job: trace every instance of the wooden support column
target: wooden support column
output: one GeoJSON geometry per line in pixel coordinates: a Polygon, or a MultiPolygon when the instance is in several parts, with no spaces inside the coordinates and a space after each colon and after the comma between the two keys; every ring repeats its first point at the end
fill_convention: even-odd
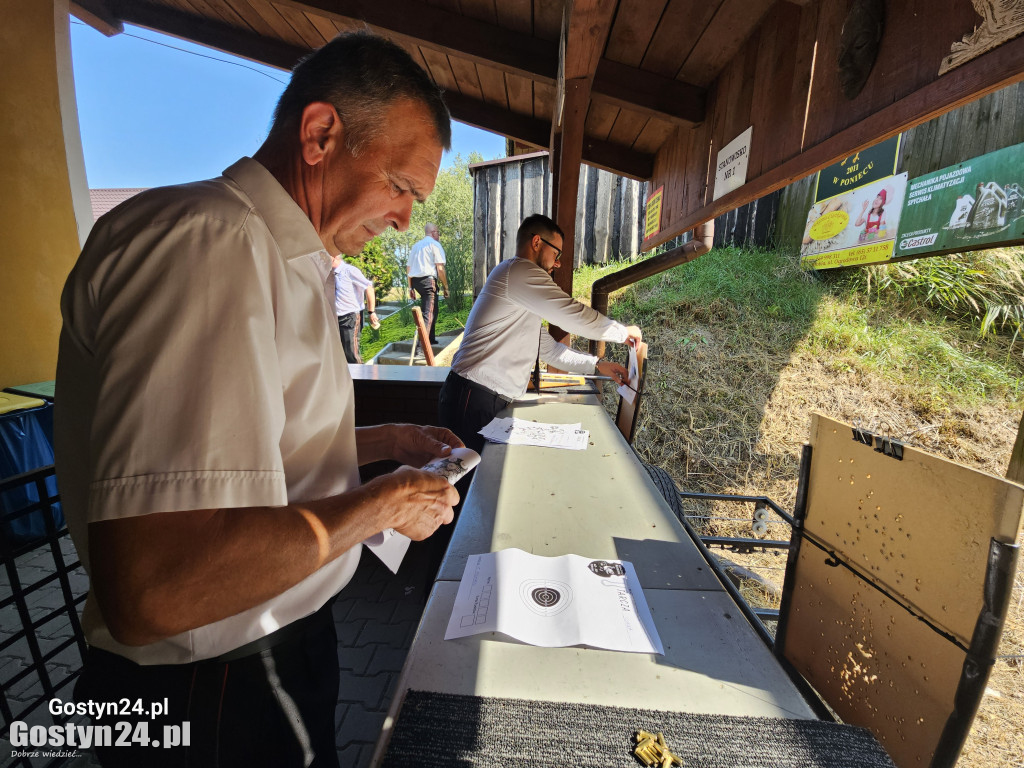
{"type": "MultiPolygon", "coordinates": [[[[575,228],[580,171],[583,155],[585,126],[595,74],[606,45],[617,2],[613,0],[574,0],[563,18],[562,52],[557,86],[560,98],[556,98],[552,123],[551,153],[556,171],[553,180],[553,217],[563,232],[563,257],[553,276],[557,284],[568,293],[572,293],[574,259],[576,235],[575,228]]],[[[567,342],[569,333],[552,325],[549,332],[556,340],[567,342]]]]}

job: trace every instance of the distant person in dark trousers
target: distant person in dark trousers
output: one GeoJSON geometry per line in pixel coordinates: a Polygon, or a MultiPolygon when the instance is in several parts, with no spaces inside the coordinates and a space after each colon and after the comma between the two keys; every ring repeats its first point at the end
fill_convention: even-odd
{"type": "Polygon", "coordinates": [[[376,316],[372,281],[367,278],[358,267],[343,260],[340,254],[332,257],[332,271],[335,281],[335,294],[334,303],[343,349],[348,363],[363,363],[359,353],[359,334],[361,330],[361,315],[365,300],[369,302],[371,319],[376,316]]]}
{"type": "Polygon", "coordinates": [[[436,224],[428,223],[424,228],[426,236],[412,246],[407,268],[409,282],[410,296],[415,301],[418,292],[420,299],[420,304],[431,345],[437,343],[435,328],[439,306],[437,296],[437,285],[440,280],[445,298],[449,298],[449,288],[445,268],[446,257],[445,252],[439,241],[440,232],[436,224]]]}

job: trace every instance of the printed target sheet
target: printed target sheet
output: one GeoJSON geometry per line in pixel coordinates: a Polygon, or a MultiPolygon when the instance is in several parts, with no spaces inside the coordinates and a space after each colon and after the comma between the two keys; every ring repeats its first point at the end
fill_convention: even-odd
{"type": "Polygon", "coordinates": [[[518,549],[506,549],[499,552],[469,556],[445,636],[446,640],[488,632],[498,632],[525,643],[545,647],[586,646],[627,652],[663,654],[663,647],[632,564],[627,561],[594,559],[571,554],[558,557],[535,556],[518,549]]]}

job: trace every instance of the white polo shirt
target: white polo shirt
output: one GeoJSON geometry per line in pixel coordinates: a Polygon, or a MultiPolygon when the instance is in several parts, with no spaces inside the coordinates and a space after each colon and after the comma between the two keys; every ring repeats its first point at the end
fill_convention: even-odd
{"type": "Polygon", "coordinates": [[[437,277],[436,265],[446,263],[446,255],[442,246],[438,241],[429,236],[426,236],[414,244],[411,249],[408,261],[408,276],[413,277],[437,277]]]}
{"type": "MultiPolygon", "coordinates": [[[[89,571],[88,522],[183,510],[272,506],[327,497],[358,486],[352,384],[337,332],[330,258],[306,216],[264,166],[245,157],[214,180],[144,192],[99,219],[64,288],[55,402],[56,464],[64,509],[78,553],[89,571]]],[[[144,664],[181,663],[217,656],[315,611],[348,582],[359,560],[358,545],[276,598],[234,616],[144,647],[125,647],[113,639],[90,593],[82,623],[89,643],[144,664]]]]}

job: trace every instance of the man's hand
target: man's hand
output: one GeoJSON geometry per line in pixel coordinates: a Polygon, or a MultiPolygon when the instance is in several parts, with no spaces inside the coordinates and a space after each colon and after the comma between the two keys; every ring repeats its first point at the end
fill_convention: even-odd
{"type": "Polygon", "coordinates": [[[441,427],[406,424],[391,424],[393,431],[392,458],[400,463],[415,467],[419,467],[435,458],[449,455],[452,448],[464,447],[463,442],[451,431],[441,427]]]}
{"type": "Polygon", "coordinates": [[[620,364],[610,361],[600,361],[596,367],[597,371],[602,375],[610,378],[618,385],[628,382],[628,372],[626,368],[620,364]]]}
{"type": "Polygon", "coordinates": [[[413,302],[414,301],[416,300],[417,296],[416,290],[414,288],[410,287],[409,292],[410,298],[413,302]]]}
{"type": "Polygon", "coordinates": [[[394,472],[375,478],[364,486],[372,494],[380,508],[388,510],[390,520],[386,526],[415,540],[425,540],[442,525],[452,522],[454,517],[453,508],[459,499],[459,494],[445,478],[404,465],[394,472]]]}
{"type": "Polygon", "coordinates": [[[634,325],[626,326],[627,334],[627,343],[639,344],[642,340],[642,334],[640,328],[634,325]]]}

